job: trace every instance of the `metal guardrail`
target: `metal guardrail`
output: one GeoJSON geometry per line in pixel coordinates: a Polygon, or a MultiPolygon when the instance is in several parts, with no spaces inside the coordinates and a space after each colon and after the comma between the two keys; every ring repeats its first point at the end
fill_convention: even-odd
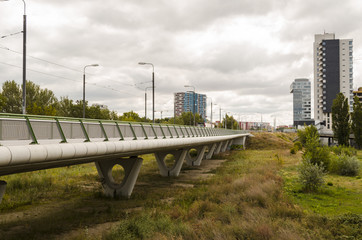
{"type": "Polygon", "coordinates": [[[219,136],[244,133],[245,131],[189,126],[165,124],[158,124],[135,122],[127,122],[111,120],[87,119],[52,116],[28,115],[0,113],[0,144],[5,146],[14,145],[34,144],[51,143],[50,139],[54,143],[60,143],[75,142],[108,141],[111,139],[125,140],[156,139],[196,137],[219,136]]]}

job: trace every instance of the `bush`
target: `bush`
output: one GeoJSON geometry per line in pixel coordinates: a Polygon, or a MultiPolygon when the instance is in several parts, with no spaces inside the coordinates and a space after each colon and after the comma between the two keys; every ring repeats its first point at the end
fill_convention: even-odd
{"type": "Polygon", "coordinates": [[[330,172],[346,176],[355,176],[359,174],[360,164],[359,160],[354,156],[340,155],[342,156],[337,156],[333,158],[332,157],[331,163],[329,169],[330,172]]]}
{"type": "Polygon", "coordinates": [[[294,148],[298,151],[302,150],[303,147],[301,142],[298,141],[294,143],[294,148]]]}
{"type": "Polygon", "coordinates": [[[303,157],[303,159],[309,159],[312,164],[317,164],[317,165],[325,167],[327,171],[330,161],[330,156],[329,147],[319,146],[318,147],[310,148],[304,152],[303,157]]]}
{"type": "Polygon", "coordinates": [[[332,152],[336,154],[336,155],[340,155],[355,156],[357,154],[357,150],[356,149],[352,147],[340,146],[334,146],[330,148],[332,152]]]}
{"type": "Polygon", "coordinates": [[[295,142],[293,146],[290,150],[291,155],[292,154],[296,154],[298,151],[302,150],[303,147],[301,142],[297,141],[298,142],[295,142]]]}
{"type": "Polygon", "coordinates": [[[292,154],[296,154],[297,153],[297,149],[294,147],[290,149],[290,153],[292,154]]]}
{"type": "Polygon", "coordinates": [[[319,142],[319,135],[318,131],[316,127],[312,125],[308,126],[305,126],[305,129],[303,130],[298,130],[298,132],[297,132],[300,143],[304,146],[306,146],[308,139],[312,138],[313,139],[317,139],[319,142]]]}
{"type": "Polygon", "coordinates": [[[234,144],[230,146],[230,150],[243,150],[243,145],[236,145],[234,144]]]}
{"type": "Polygon", "coordinates": [[[302,162],[301,166],[299,168],[299,180],[303,187],[304,192],[305,191],[317,191],[320,186],[324,183],[324,178],[325,174],[324,172],[324,168],[322,165],[314,164],[309,160],[311,159],[304,159],[302,162]]]}

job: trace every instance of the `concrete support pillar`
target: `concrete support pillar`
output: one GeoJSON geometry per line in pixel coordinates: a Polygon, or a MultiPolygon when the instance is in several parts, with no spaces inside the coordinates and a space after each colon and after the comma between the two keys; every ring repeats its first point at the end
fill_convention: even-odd
{"type": "Polygon", "coordinates": [[[178,176],[180,172],[182,165],[188,151],[187,149],[181,149],[182,150],[156,152],[155,154],[154,154],[157,161],[158,167],[159,165],[160,174],[163,176],[178,176]],[[168,154],[172,154],[175,158],[175,162],[173,166],[169,169],[164,162],[165,158],[168,154]]]}
{"type": "Polygon", "coordinates": [[[224,144],[222,148],[221,147],[221,152],[225,152],[226,151],[229,144],[229,140],[228,139],[225,143],[224,141],[224,144]]]}
{"type": "Polygon", "coordinates": [[[2,199],[6,189],[7,182],[0,180],[0,204],[2,201],[2,199]]]}
{"type": "Polygon", "coordinates": [[[223,144],[223,142],[219,142],[218,144],[217,142],[217,147],[215,151],[214,150],[214,154],[219,154],[221,150],[221,148],[223,144]]]}
{"type": "Polygon", "coordinates": [[[232,142],[234,142],[234,144],[238,145],[242,145],[244,150],[246,149],[245,145],[247,136],[242,136],[244,137],[236,139],[232,142]]]}
{"type": "Polygon", "coordinates": [[[209,150],[207,154],[205,155],[205,159],[211,159],[216,149],[217,145],[217,143],[213,143],[213,144],[208,146],[208,150],[209,150]]]}
{"type": "Polygon", "coordinates": [[[230,147],[231,147],[233,143],[233,139],[231,139],[230,141],[229,139],[228,147],[226,148],[230,149],[230,147]]]}
{"type": "Polygon", "coordinates": [[[143,159],[136,157],[131,157],[129,158],[120,158],[108,160],[99,161],[95,162],[98,171],[99,177],[100,175],[102,185],[104,189],[104,193],[108,196],[112,197],[121,196],[127,197],[129,198],[132,192],[138,176],[142,163],[143,159]],[[125,176],[122,182],[119,184],[115,182],[112,176],[112,171],[113,167],[118,164],[122,166],[125,172],[125,176]]]}
{"type": "Polygon", "coordinates": [[[186,155],[186,163],[190,166],[200,166],[202,160],[204,156],[207,146],[202,146],[198,147],[195,147],[195,148],[197,151],[197,156],[194,158],[191,157],[189,153],[189,149],[190,150],[189,148],[186,155]]]}

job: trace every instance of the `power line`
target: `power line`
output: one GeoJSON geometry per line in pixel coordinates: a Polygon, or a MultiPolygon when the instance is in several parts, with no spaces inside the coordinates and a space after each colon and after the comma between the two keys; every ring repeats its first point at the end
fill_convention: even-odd
{"type": "MultiPolygon", "coordinates": [[[[75,82],[80,83],[80,81],[64,77],[51,74],[42,72],[40,71],[27,68],[27,71],[35,72],[43,75],[52,76],[50,77],[58,78],[75,82]]],[[[101,85],[94,83],[89,83],[86,82],[87,85],[91,85],[102,88],[118,92],[123,94],[132,95],[126,92],[123,92],[113,88],[101,85]]],[[[0,64],[1,64],[21,69],[22,67],[11,64],[6,63],[2,62],[0,62],[0,64]]]]}
{"type": "Polygon", "coordinates": [[[4,38],[15,35],[22,33],[24,32],[22,31],[14,33],[11,34],[5,35],[4,35],[0,37],[1,39],[4,38]]]}
{"type": "MultiPolygon", "coordinates": [[[[83,73],[84,72],[70,67],[69,67],[56,63],[50,61],[35,57],[28,55],[27,56],[27,57],[32,58],[36,60],[37,60],[51,64],[70,70],[77,72],[83,73]]],[[[4,46],[0,46],[1,49],[7,50],[14,53],[21,54],[23,53],[8,48],[4,46]]],[[[109,79],[104,79],[102,80],[107,80],[115,82],[119,84],[125,85],[128,86],[135,86],[135,85],[124,83],[117,81],[109,79]]],[[[95,76],[93,74],[87,73],[87,75],[95,76]]]]}
{"type": "MultiPolygon", "coordinates": [[[[46,60],[32,56],[28,55],[26,55],[27,57],[32,58],[36,60],[45,62],[51,64],[71,70],[77,72],[84,73],[80,70],[79,70],[72,68],[56,63],[46,60]]],[[[14,53],[21,54],[23,53],[21,52],[19,52],[11,49],[4,46],[0,46],[1,49],[7,50],[14,53]]]]}

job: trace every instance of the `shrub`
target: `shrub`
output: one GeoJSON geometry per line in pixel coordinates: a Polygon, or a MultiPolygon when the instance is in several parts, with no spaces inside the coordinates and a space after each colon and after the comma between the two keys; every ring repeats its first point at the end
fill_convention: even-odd
{"type": "Polygon", "coordinates": [[[360,164],[358,159],[354,156],[340,155],[342,156],[337,156],[333,158],[332,159],[329,170],[330,172],[346,176],[355,176],[359,174],[360,164]]]}
{"type": "Polygon", "coordinates": [[[309,159],[312,164],[317,164],[317,165],[325,167],[327,171],[330,161],[330,155],[329,148],[324,146],[317,146],[319,147],[310,148],[304,152],[303,157],[303,159],[309,159]]]}
{"type": "Polygon", "coordinates": [[[298,141],[294,143],[294,146],[297,151],[303,150],[302,149],[303,147],[301,142],[299,141],[298,141]]]}
{"type": "Polygon", "coordinates": [[[303,130],[298,130],[298,132],[297,132],[299,140],[303,146],[306,146],[308,138],[311,139],[309,138],[316,139],[319,143],[319,135],[318,131],[316,127],[312,125],[308,126],[305,126],[305,129],[303,130]]]}
{"type": "Polygon", "coordinates": [[[330,148],[332,152],[336,154],[336,155],[340,155],[355,156],[357,154],[357,150],[355,148],[351,147],[341,146],[341,145],[339,146],[334,146],[330,148]]]}
{"type": "Polygon", "coordinates": [[[297,152],[296,148],[294,147],[290,149],[290,153],[292,154],[296,154],[297,152]]]}
{"type": "Polygon", "coordinates": [[[236,145],[234,144],[230,146],[230,150],[243,150],[243,145],[236,145]]]}
{"type": "Polygon", "coordinates": [[[324,176],[325,176],[323,164],[319,165],[311,162],[310,159],[304,159],[302,162],[301,166],[299,168],[299,180],[303,187],[304,192],[305,191],[317,191],[320,186],[324,183],[324,176]]]}

